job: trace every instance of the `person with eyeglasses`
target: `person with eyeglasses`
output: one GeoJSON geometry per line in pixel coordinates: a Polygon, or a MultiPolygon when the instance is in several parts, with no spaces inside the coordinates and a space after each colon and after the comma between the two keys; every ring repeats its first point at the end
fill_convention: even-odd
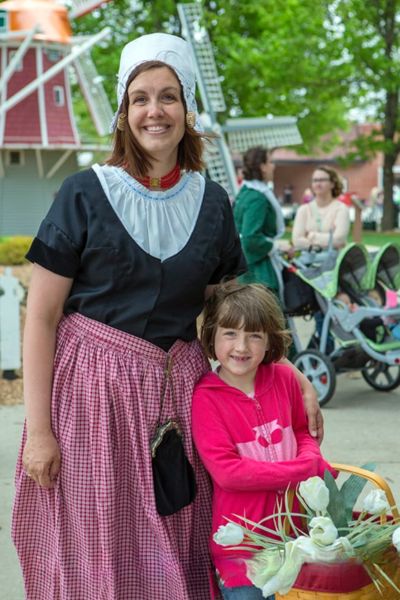
{"type": "Polygon", "coordinates": [[[347,241],[350,229],[350,217],[348,207],[337,199],[343,191],[343,184],[337,172],[331,167],[323,165],[317,167],[312,175],[311,184],[314,199],[310,202],[299,207],[295,217],[292,233],[292,241],[295,248],[302,249],[309,249],[315,246],[323,249],[328,247],[331,233],[332,231],[333,247],[338,248],[343,247],[347,241]]]}
{"type": "MultiPolygon", "coordinates": [[[[328,248],[332,236],[333,247],[338,249],[344,246],[347,242],[350,229],[350,216],[348,207],[338,199],[343,190],[343,184],[337,172],[329,166],[321,165],[316,168],[312,175],[311,183],[314,199],[310,202],[299,207],[295,217],[292,233],[292,242],[295,248],[307,250],[318,248],[322,250],[328,248]]],[[[324,318],[322,312],[318,311],[314,314],[316,330],[310,341],[311,346],[319,347],[319,340],[321,335],[324,318]]],[[[325,351],[329,355],[334,351],[334,340],[329,334],[325,351]]]]}

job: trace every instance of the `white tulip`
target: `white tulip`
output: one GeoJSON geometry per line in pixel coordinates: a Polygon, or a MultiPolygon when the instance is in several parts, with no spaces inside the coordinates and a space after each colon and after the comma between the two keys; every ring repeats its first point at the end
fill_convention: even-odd
{"type": "Polygon", "coordinates": [[[220,526],[217,531],[213,536],[214,542],[222,546],[237,545],[242,543],[244,538],[243,528],[234,523],[231,522],[224,526],[220,526]]]}
{"type": "MultiPolygon", "coordinates": [[[[252,560],[253,566],[250,579],[255,586],[262,589],[263,596],[267,597],[278,592],[282,595],[287,594],[292,587],[300,571],[301,567],[304,563],[331,563],[347,559],[355,556],[355,552],[348,539],[343,537],[337,538],[333,543],[328,546],[322,546],[315,543],[309,536],[299,536],[298,538],[285,544],[284,559],[279,569],[279,563],[274,561],[269,551],[264,551],[259,555],[260,561],[252,560]],[[263,564],[267,555],[269,564],[263,564]]],[[[274,554],[277,558],[278,551],[274,554]]]]}
{"type": "Polygon", "coordinates": [[[328,517],[314,517],[309,524],[310,532],[310,536],[312,540],[316,543],[321,545],[328,546],[336,540],[338,536],[338,532],[332,520],[328,517]]]}
{"type": "Polygon", "coordinates": [[[400,527],[397,527],[393,533],[392,536],[392,542],[398,552],[400,553],[400,527]]]}
{"type": "Polygon", "coordinates": [[[293,541],[295,548],[295,553],[302,557],[303,562],[317,562],[318,558],[319,546],[316,545],[310,537],[306,536],[300,536],[293,541]]]}
{"type": "Polygon", "coordinates": [[[344,560],[355,555],[353,547],[347,538],[343,537],[336,538],[333,543],[328,546],[322,546],[314,542],[310,537],[301,536],[293,541],[296,546],[296,551],[300,553],[303,557],[303,562],[325,562],[329,563],[338,561],[339,560],[344,560]]]}
{"type": "Polygon", "coordinates": [[[297,540],[285,543],[285,561],[279,570],[262,588],[263,597],[267,597],[278,592],[282,595],[287,594],[292,587],[300,571],[302,565],[304,561],[302,553],[298,551],[298,547],[297,540]]]}
{"type": "Polygon", "coordinates": [[[265,584],[275,575],[282,565],[284,559],[282,554],[278,548],[269,548],[256,553],[254,558],[246,561],[246,575],[255,587],[262,589],[265,584]]]}
{"type": "Polygon", "coordinates": [[[299,484],[299,492],[306,503],[313,511],[324,512],[329,504],[329,491],[323,480],[319,476],[314,476],[299,484]]]}
{"type": "Polygon", "coordinates": [[[384,491],[379,489],[374,489],[365,497],[362,506],[362,510],[372,515],[376,515],[386,513],[390,508],[384,491]]]}

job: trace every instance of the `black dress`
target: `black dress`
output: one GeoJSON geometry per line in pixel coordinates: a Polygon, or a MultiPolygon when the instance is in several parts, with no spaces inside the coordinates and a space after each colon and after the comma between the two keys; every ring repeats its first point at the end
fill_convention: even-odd
{"type": "Polygon", "coordinates": [[[60,275],[75,279],[64,309],[65,314],[76,312],[134,335],[167,349],[177,339],[190,341],[196,338],[196,318],[202,310],[205,286],[220,282],[225,276],[235,276],[246,269],[227,194],[218,184],[207,179],[204,195],[196,224],[188,241],[179,253],[163,261],[145,252],[128,233],[110,204],[94,171],[90,169],[69,177],[62,186],[27,255],[28,259],[60,275]]]}

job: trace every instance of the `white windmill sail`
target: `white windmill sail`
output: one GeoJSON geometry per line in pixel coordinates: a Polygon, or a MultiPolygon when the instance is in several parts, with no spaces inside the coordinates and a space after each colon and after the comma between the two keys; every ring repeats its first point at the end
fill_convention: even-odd
{"type": "Polygon", "coordinates": [[[4,90],[6,85],[8,81],[14,73],[23,58],[29,47],[34,36],[39,30],[39,26],[37,25],[29,31],[26,36],[21,43],[19,47],[15,52],[0,78],[0,92],[4,90]]]}
{"type": "Polygon", "coordinates": [[[221,129],[227,134],[229,146],[232,152],[237,152],[244,153],[249,147],[258,146],[262,146],[268,148],[282,147],[291,145],[302,144],[302,139],[297,127],[296,118],[292,117],[276,117],[274,118],[242,118],[228,119],[221,129]]]}
{"type": "Polygon", "coordinates": [[[196,67],[196,73],[201,96],[204,108],[208,114],[222,112],[226,111],[226,106],[215,61],[212,47],[208,33],[202,24],[202,10],[200,4],[178,4],[178,12],[182,24],[183,34],[189,43],[191,47],[196,67]]]}
{"type": "Polygon", "coordinates": [[[94,45],[103,38],[109,35],[110,31],[109,28],[105,28],[98,33],[85,39],[83,42],[73,47],[73,50],[53,66],[47,70],[39,77],[30,82],[0,105],[0,115],[5,113],[22,100],[61,71],[71,63],[76,61],[94,45]]]}
{"type": "Polygon", "coordinates": [[[296,124],[296,119],[292,117],[235,119],[230,119],[224,124],[220,125],[217,120],[216,113],[225,111],[226,107],[215,62],[212,46],[207,31],[202,24],[202,10],[200,4],[178,4],[178,11],[182,26],[182,32],[191,47],[193,57],[196,67],[196,72],[201,98],[207,118],[207,129],[219,133],[220,137],[212,146],[207,148],[206,157],[207,167],[211,177],[226,188],[232,198],[237,192],[237,185],[233,162],[230,151],[244,152],[250,147],[256,145],[263,145],[269,148],[299,144],[302,140],[296,124]],[[225,140],[224,133],[228,135],[229,149],[225,140]]]}
{"type": "Polygon", "coordinates": [[[228,193],[231,199],[233,199],[238,191],[238,187],[235,178],[234,167],[227,147],[222,135],[211,142],[206,142],[205,153],[205,161],[210,178],[214,181],[218,182],[228,193]],[[227,163],[231,163],[231,169],[232,173],[231,177],[228,177],[227,163]],[[234,184],[232,186],[232,178],[234,184]]]}
{"type": "Polygon", "coordinates": [[[201,7],[197,4],[178,4],[178,11],[182,25],[183,34],[191,47],[201,99],[206,114],[209,127],[205,127],[219,134],[219,138],[212,143],[212,145],[207,144],[206,160],[207,168],[211,177],[225,188],[232,199],[237,194],[237,183],[233,163],[226,142],[216,118],[216,113],[225,111],[226,107],[215,62],[212,46],[207,31],[201,24],[202,14],[201,7]]]}
{"type": "Polygon", "coordinates": [[[88,51],[78,57],[73,63],[82,91],[89,109],[97,131],[100,136],[107,135],[110,130],[110,126],[113,116],[113,112],[102,83],[102,78],[98,73],[88,51]]]}
{"type": "Polygon", "coordinates": [[[78,18],[88,13],[93,11],[101,5],[109,1],[110,0],[100,0],[102,1],[94,0],[69,0],[67,4],[71,7],[70,10],[69,15],[71,19],[78,18]]]}

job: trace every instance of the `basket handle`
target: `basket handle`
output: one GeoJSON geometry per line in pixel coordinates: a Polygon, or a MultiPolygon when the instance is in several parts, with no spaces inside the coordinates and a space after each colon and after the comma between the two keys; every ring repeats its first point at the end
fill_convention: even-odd
{"type": "Polygon", "coordinates": [[[337,463],[331,463],[331,466],[336,470],[356,475],[364,478],[368,480],[378,488],[383,490],[385,493],[392,511],[393,520],[396,522],[400,522],[400,515],[395,502],[393,494],[388,484],[384,478],[377,474],[363,468],[337,463]]]}

